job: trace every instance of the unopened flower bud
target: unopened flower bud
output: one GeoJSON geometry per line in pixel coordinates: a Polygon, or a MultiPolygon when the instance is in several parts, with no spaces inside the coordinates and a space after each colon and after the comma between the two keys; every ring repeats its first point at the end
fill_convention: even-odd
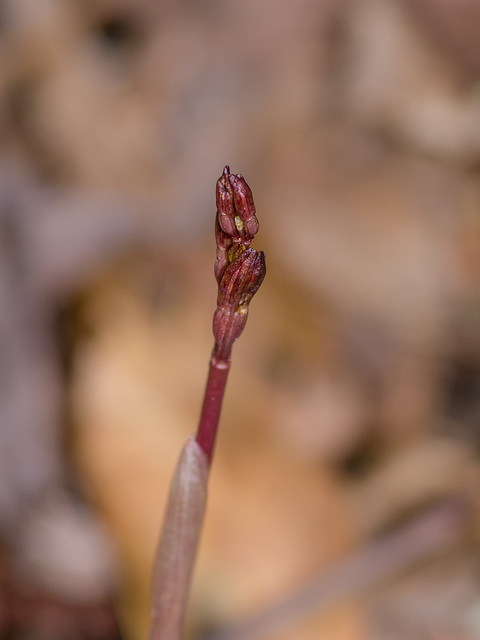
{"type": "Polygon", "coordinates": [[[250,301],[262,283],[266,273],[265,256],[264,252],[249,248],[244,251],[227,267],[220,282],[217,302],[218,306],[214,316],[213,330],[216,343],[215,354],[218,359],[225,360],[229,358],[234,341],[240,336],[246,323],[250,301]]]}
{"type": "Polygon", "coordinates": [[[251,189],[241,174],[229,176],[230,184],[233,190],[233,195],[236,214],[240,221],[237,220],[237,225],[241,227],[243,234],[244,241],[250,243],[258,231],[259,227],[251,189]]]}
{"type": "Polygon", "coordinates": [[[240,252],[249,247],[259,227],[251,190],[242,175],[232,175],[228,166],[226,166],[216,185],[216,197],[217,211],[216,228],[217,258],[215,266],[215,276],[219,282],[228,263],[232,262],[240,252]]]}
{"type": "Polygon", "coordinates": [[[237,236],[237,233],[235,225],[235,209],[233,189],[229,179],[230,177],[230,170],[228,166],[226,166],[221,177],[217,180],[216,192],[217,219],[222,230],[229,236],[233,238],[237,236]]]}
{"type": "Polygon", "coordinates": [[[264,278],[266,269],[265,260],[265,255],[263,251],[257,251],[252,248],[248,248],[239,255],[226,269],[219,285],[217,304],[219,306],[226,306],[235,310],[239,313],[245,312],[249,302],[260,286],[264,278]]]}
{"type": "Polygon", "coordinates": [[[213,331],[215,339],[215,347],[213,357],[217,362],[222,361],[227,362],[230,358],[231,352],[233,344],[243,331],[247,320],[247,313],[240,314],[233,311],[227,307],[218,307],[214,314],[213,323],[213,331]]]}

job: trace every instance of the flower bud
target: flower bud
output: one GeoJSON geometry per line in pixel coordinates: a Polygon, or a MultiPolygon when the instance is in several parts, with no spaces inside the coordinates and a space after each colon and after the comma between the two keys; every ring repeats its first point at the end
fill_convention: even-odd
{"type": "Polygon", "coordinates": [[[218,306],[226,306],[240,313],[245,312],[241,310],[247,306],[253,296],[260,286],[265,276],[266,269],[265,260],[265,255],[263,251],[257,251],[252,248],[248,248],[239,255],[226,269],[219,285],[217,302],[218,306]]]}
{"type": "Polygon", "coordinates": [[[241,174],[229,176],[230,184],[232,188],[235,209],[236,213],[243,225],[243,227],[237,220],[237,225],[242,226],[243,237],[246,242],[250,243],[258,231],[259,227],[251,189],[241,174]]]}
{"type": "Polygon", "coordinates": [[[242,175],[232,175],[228,166],[226,166],[216,185],[216,197],[217,213],[216,226],[217,260],[215,274],[219,282],[222,273],[222,269],[226,267],[225,256],[230,263],[234,259],[232,255],[228,255],[230,249],[236,254],[238,248],[245,249],[249,247],[259,227],[251,190],[242,175]]]}
{"type": "Polygon", "coordinates": [[[234,341],[241,335],[246,323],[250,301],[260,286],[265,276],[266,269],[264,252],[248,248],[239,255],[226,269],[220,282],[217,302],[218,306],[214,316],[213,330],[216,343],[215,350],[215,356],[221,361],[229,358],[234,341]]]}
{"type": "Polygon", "coordinates": [[[216,361],[229,361],[233,344],[243,331],[247,320],[248,311],[241,314],[233,311],[227,307],[218,307],[215,312],[213,320],[213,331],[215,339],[215,347],[213,356],[216,361]]]}
{"type": "Polygon", "coordinates": [[[235,209],[233,189],[229,179],[230,177],[230,170],[228,166],[226,166],[221,177],[218,180],[216,186],[216,195],[217,219],[221,229],[229,236],[233,238],[238,235],[235,224],[235,209]]]}

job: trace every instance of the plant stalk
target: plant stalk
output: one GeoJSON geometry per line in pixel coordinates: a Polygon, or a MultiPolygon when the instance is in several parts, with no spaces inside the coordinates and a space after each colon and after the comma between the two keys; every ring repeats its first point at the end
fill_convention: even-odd
{"type": "Polygon", "coordinates": [[[219,420],[224,393],[227,379],[230,368],[231,359],[218,359],[214,353],[210,362],[209,370],[203,405],[197,433],[196,440],[206,455],[209,464],[211,464],[219,420]]]}
{"type": "Polygon", "coordinates": [[[214,348],[211,360],[197,435],[189,438],[179,458],[172,483],[160,541],[157,550],[154,571],[152,622],[150,640],[181,640],[194,562],[206,506],[208,476],[213,454],[222,403],[230,367],[232,346],[245,327],[250,300],[259,288],[265,276],[265,256],[263,252],[252,249],[250,244],[259,228],[250,187],[241,175],[232,175],[227,165],[216,185],[217,216],[215,229],[217,252],[214,271],[218,284],[217,308],[213,320],[214,348]]]}

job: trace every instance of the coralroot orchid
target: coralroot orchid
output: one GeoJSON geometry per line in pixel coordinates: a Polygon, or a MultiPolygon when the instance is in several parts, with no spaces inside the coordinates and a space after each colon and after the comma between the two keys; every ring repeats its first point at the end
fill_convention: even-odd
{"type": "Polygon", "coordinates": [[[223,397],[230,365],[233,344],[245,327],[250,302],[266,276],[265,253],[249,247],[259,228],[251,190],[242,175],[232,175],[227,165],[216,184],[216,197],[217,211],[215,231],[217,250],[214,272],[218,283],[217,307],[213,321],[214,345],[199,425],[195,439],[189,438],[179,458],[170,490],[169,499],[155,561],[151,640],[181,640],[193,567],[205,510],[208,478],[223,397]]]}
{"type": "Polygon", "coordinates": [[[251,190],[242,175],[232,175],[227,165],[217,183],[216,190],[217,213],[216,226],[217,256],[214,269],[218,285],[217,309],[214,316],[213,329],[215,344],[212,356],[202,412],[196,439],[207,456],[211,462],[223,395],[230,364],[231,353],[234,341],[241,335],[246,323],[250,300],[259,288],[265,276],[266,269],[264,252],[252,249],[250,245],[259,227],[251,190]]]}

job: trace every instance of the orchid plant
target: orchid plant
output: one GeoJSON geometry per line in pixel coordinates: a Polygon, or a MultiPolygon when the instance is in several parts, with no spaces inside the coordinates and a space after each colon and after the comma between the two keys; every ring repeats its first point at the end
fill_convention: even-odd
{"type": "Polygon", "coordinates": [[[214,347],[211,359],[201,416],[196,436],[189,437],[179,457],[172,481],[160,539],[155,560],[150,640],[181,640],[195,558],[207,501],[207,487],[222,403],[231,362],[232,345],[241,334],[246,324],[250,301],[263,282],[266,270],[264,252],[255,250],[250,246],[259,228],[251,189],[241,174],[233,175],[227,165],[216,185],[216,202],[217,210],[215,232],[217,249],[214,271],[218,286],[217,308],[213,320],[214,347]]]}

